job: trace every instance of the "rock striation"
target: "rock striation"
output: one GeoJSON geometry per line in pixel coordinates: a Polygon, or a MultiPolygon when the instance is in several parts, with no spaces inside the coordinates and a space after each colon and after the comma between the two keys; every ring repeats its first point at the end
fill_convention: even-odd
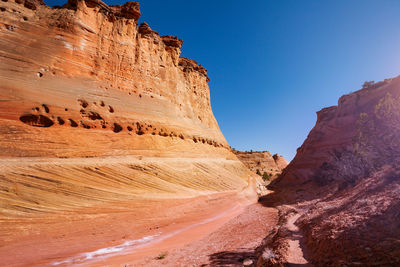
{"type": "Polygon", "coordinates": [[[99,0],[69,0],[65,6],[50,8],[40,0],[11,0],[0,2],[0,181],[1,213],[7,216],[16,216],[62,210],[122,199],[179,197],[231,190],[241,190],[249,185],[250,173],[234,156],[219,128],[211,109],[207,70],[195,61],[180,56],[183,41],[173,36],[161,36],[146,23],[138,24],[140,13],[139,3],[130,1],[122,5],[109,6],[99,0]]]}
{"type": "Polygon", "coordinates": [[[248,168],[253,172],[261,175],[265,173],[272,177],[277,177],[288,164],[288,163],[284,157],[277,154],[272,155],[269,151],[258,151],[244,152],[236,150],[232,150],[232,151],[244,165],[248,168]]]}
{"type": "Polygon", "coordinates": [[[400,246],[399,239],[400,219],[400,178],[399,174],[400,152],[400,76],[377,83],[369,83],[363,89],[341,97],[335,106],[319,110],[316,124],[301,147],[297,150],[297,154],[278,179],[270,186],[276,191],[267,202],[279,205],[281,217],[281,227],[275,234],[270,236],[265,249],[274,249],[274,258],[260,258],[259,266],[271,263],[294,263],[289,254],[302,255],[301,260],[320,266],[347,266],[360,265],[383,266],[395,266],[400,264],[400,246]]]}

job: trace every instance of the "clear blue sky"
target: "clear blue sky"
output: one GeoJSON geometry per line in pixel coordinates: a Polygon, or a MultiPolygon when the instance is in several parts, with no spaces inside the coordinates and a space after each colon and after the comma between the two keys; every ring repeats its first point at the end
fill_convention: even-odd
{"type": "MultiPolygon", "coordinates": [[[[357,90],[365,80],[381,80],[400,74],[400,0],[394,0],[256,0],[252,1],[218,0],[189,1],[185,0],[144,0],[140,2],[142,15],[140,22],[146,21],[152,29],[157,31],[162,35],[174,35],[184,40],[182,55],[197,61],[207,68],[211,79],[210,84],[212,108],[222,131],[231,146],[240,150],[266,150],[284,155],[290,161],[316,122],[316,112],[324,107],[335,105],[341,95],[357,90]]],[[[62,5],[65,1],[46,0],[47,5],[62,5]]],[[[106,1],[107,4],[121,4],[126,1],[106,1]]]]}

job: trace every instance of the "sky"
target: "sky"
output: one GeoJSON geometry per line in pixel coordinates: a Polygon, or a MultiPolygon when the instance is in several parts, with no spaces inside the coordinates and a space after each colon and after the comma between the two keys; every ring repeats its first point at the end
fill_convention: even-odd
{"type": "MultiPolygon", "coordinates": [[[[373,80],[377,81],[400,75],[400,0],[255,0],[251,1],[223,0],[190,1],[186,0],[139,0],[142,15],[138,22],[145,21],[161,35],[173,35],[183,39],[182,56],[196,60],[208,70],[212,109],[222,131],[231,147],[240,150],[265,150],[282,155],[290,161],[316,122],[316,112],[325,107],[336,105],[340,96],[360,89],[363,82],[373,80]]],[[[48,5],[62,5],[67,1],[45,0],[48,5]]],[[[127,1],[107,0],[107,4],[122,4],[127,1]]]]}

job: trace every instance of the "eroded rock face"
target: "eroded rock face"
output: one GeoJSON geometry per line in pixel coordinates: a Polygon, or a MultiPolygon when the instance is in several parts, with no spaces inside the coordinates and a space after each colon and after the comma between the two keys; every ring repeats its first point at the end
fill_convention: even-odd
{"type": "MultiPolygon", "coordinates": [[[[307,260],[317,266],[349,266],[354,265],[391,266],[400,265],[400,244],[398,239],[400,226],[400,189],[400,76],[377,83],[340,98],[337,106],[324,109],[319,112],[317,122],[305,141],[298,150],[296,156],[272,186],[275,191],[275,200],[279,200],[283,222],[289,213],[296,213],[299,219],[295,222],[301,229],[309,252],[307,260]],[[291,211],[285,213],[284,209],[291,211]]],[[[289,241],[278,233],[269,245],[276,248],[284,248],[289,241]]],[[[284,253],[280,254],[284,263],[287,258],[284,253]]],[[[275,251],[278,255],[283,249],[275,251]]],[[[300,232],[295,235],[301,236],[300,232]]]]}
{"type": "MultiPolygon", "coordinates": [[[[8,168],[8,161],[1,162],[0,179],[0,195],[19,205],[31,207],[21,212],[43,210],[45,205],[58,205],[57,193],[68,187],[68,177],[85,177],[91,180],[83,191],[76,185],[74,190],[65,189],[69,197],[63,198],[64,205],[79,206],[79,196],[98,201],[122,198],[191,195],[204,191],[241,190],[248,185],[249,173],[230,151],[229,147],[219,128],[211,110],[207,71],[193,60],[180,57],[182,40],[172,36],[160,36],[145,23],[138,26],[140,11],[138,2],[128,2],[120,6],[109,6],[99,0],[70,0],[66,5],[52,9],[39,0],[11,1],[0,1],[0,158],[36,157],[49,159],[38,168],[28,164],[16,175],[15,166],[8,168]],[[36,183],[33,177],[28,178],[23,174],[35,172],[35,177],[41,177],[40,186],[27,188],[21,185],[16,192],[15,185],[36,183]],[[60,158],[93,158],[88,161],[73,161],[65,166],[60,158]],[[100,193],[104,177],[118,177],[107,180],[107,184],[100,193]],[[51,166],[52,158],[58,158],[55,164],[51,166]],[[89,177],[83,174],[94,171],[89,177]],[[53,169],[50,175],[48,168],[53,169]]],[[[17,210],[16,205],[10,203],[5,212],[17,210]]]]}
{"type": "Polygon", "coordinates": [[[115,13],[120,16],[129,19],[133,19],[137,21],[139,18],[141,14],[140,11],[139,3],[134,1],[130,1],[120,6],[122,7],[117,6],[113,6],[114,10],[115,8],[117,12],[115,13]]]}
{"type": "Polygon", "coordinates": [[[236,150],[233,150],[233,152],[244,165],[249,168],[252,172],[261,174],[261,175],[265,173],[272,176],[270,177],[275,177],[281,173],[284,168],[289,164],[284,157],[277,154],[271,155],[271,153],[267,151],[262,151],[244,152],[236,150]]]}
{"type": "MultiPolygon", "coordinates": [[[[18,3],[3,2],[4,9],[2,18],[1,45],[3,55],[1,74],[5,103],[0,106],[2,117],[14,121],[23,114],[29,113],[36,117],[45,112],[54,123],[57,116],[64,120],[72,119],[78,122],[80,129],[83,122],[91,128],[111,132],[113,123],[118,123],[127,132],[127,127],[140,128],[148,135],[178,137],[192,141],[194,137],[201,143],[223,148],[229,148],[219,129],[211,110],[207,74],[205,69],[192,60],[180,57],[181,40],[172,36],[160,36],[145,23],[138,27],[137,20],[140,16],[139,3],[129,2],[121,6],[110,7],[98,0],[89,1],[70,1],[66,6],[75,6],[76,10],[64,8],[52,9],[39,3],[37,11],[33,12],[18,3]],[[28,44],[15,47],[15,43],[25,44],[28,39],[28,44]],[[115,15],[118,19],[109,19],[115,15]],[[97,10],[107,10],[103,13],[97,10]],[[47,108],[43,108],[44,101],[47,108]]],[[[22,145],[23,155],[40,155],[40,151],[29,151],[22,145]]],[[[9,152],[4,148],[1,153],[6,156],[9,152]]],[[[68,126],[54,125],[60,130],[68,126]]]]}

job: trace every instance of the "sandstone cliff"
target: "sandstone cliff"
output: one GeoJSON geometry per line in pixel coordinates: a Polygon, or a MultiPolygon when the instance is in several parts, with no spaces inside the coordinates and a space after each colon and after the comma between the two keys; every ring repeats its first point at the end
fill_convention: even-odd
{"type": "Polygon", "coordinates": [[[233,152],[243,164],[253,172],[263,176],[264,172],[272,178],[278,176],[282,171],[288,164],[288,163],[284,157],[277,154],[271,155],[270,151],[258,151],[244,152],[236,150],[232,150],[233,152]]]}
{"type": "Polygon", "coordinates": [[[231,152],[227,143],[218,126],[211,110],[207,71],[195,61],[180,56],[182,41],[175,36],[160,36],[145,23],[138,25],[140,11],[138,2],[129,2],[120,6],[108,6],[99,0],[71,0],[62,7],[50,8],[38,0],[0,1],[0,183],[1,213],[12,216],[31,213],[67,210],[100,202],[124,199],[177,197],[232,190],[240,191],[249,185],[250,174],[231,152]]]}
{"type": "MultiPolygon", "coordinates": [[[[268,248],[274,248],[280,262],[292,262],[290,254],[302,255],[304,262],[314,263],[318,266],[349,266],[353,265],[394,266],[400,265],[400,247],[398,238],[400,226],[400,174],[399,166],[400,160],[400,76],[373,84],[371,83],[363,89],[341,97],[337,106],[326,108],[319,111],[316,124],[301,147],[297,150],[297,155],[271,187],[276,191],[267,202],[280,204],[281,228],[269,240],[268,248]]],[[[260,257],[260,265],[276,262],[276,258],[260,257]]]]}

